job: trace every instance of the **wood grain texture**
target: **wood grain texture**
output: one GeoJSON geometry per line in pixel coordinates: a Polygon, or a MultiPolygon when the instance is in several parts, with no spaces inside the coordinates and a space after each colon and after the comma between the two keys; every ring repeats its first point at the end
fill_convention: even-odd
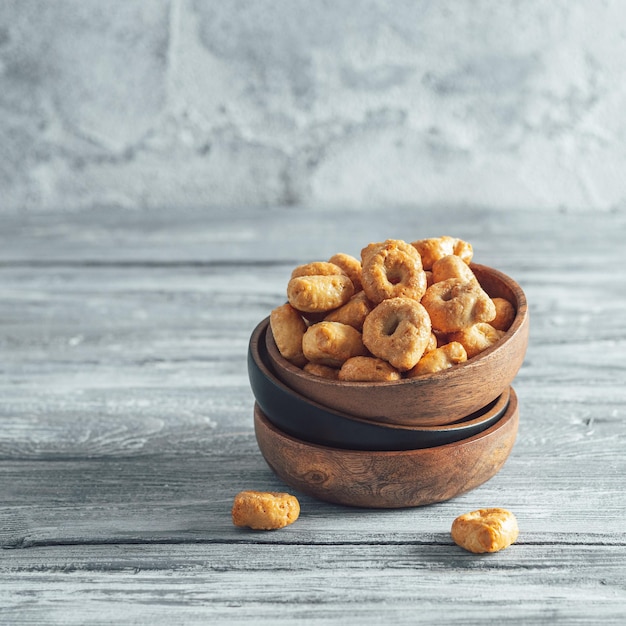
{"type": "Polygon", "coordinates": [[[505,616],[511,623],[622,623],[626,608],[626,455],[626,366],[625,213],[498,213],[479,210],[351,213],[277,210],[214,215],[181,211],[148,214],[108,211],[3,216],[0,244],[0,547],[0,624],[133,623],[346,623],[425,622],[477,624],[505,616]],[[296,524],[275,533],[253,533],[234,528],[229,518],[232,499],[239,489],[285,489],[261,457],[253,433],[253,400],[246,374],[246,348],[253,327],[284,299],[285,281],[295,263],[328,258],[338,250],[353,254],[366,242],[391,237],[410,239],[449,233],[473,242],[476,262],[499,268],[520,283],[528,299],[532,326],[526,358],[514,382],[521,410],[518,437],[508,461],[496,476],[475,490],[439,504],[407,510],[375,511],[329,504],[298,493],[303,512],[296,524]],[[519,542],[502,552],[482,558],[459,551],[448,536],[451,522],[460,513],[486,506],[503,506],[516,513],[521,530],[519,542]]]}
{"type": "Polygon", "coordinates": [[[374,624],[382,618],[402,624],[430,623],[479,625],[502,619],[514,624],[545,623],[584,623],[587,615],[613,625],[623,624],[623,603],[625,546],[590,545],[563,546],[517,544],[497,555],[472,556],[453,545],[449,535],[443,533],[431,544],[416,539],[399,545],[336,544],[327,547],[299,544],[281,545],[265,544],[245,545],[73,546],[4,553],[0,593],[7,623],[14,618],[32,623],[63,624],[106,624],[123,618],[126,623],[203,623],[234,624],[351,623],[374,624]],[[579,564],[575,570],[569,566],[573,560],[579,564]]]}

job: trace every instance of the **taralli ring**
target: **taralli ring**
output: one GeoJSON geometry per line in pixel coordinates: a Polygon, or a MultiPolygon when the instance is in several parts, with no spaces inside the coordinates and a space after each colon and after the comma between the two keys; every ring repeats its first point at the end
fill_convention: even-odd
{"type": "Polygon", "coordinates": [[[376,357],[360,356],[349,358],[344,364],[339,371],[338,379],[343,381],[362,382],[387,382],[401,379],[401,375],[398,370],[385,361],[376,357]]]}
{"type": "Polygon", "coordinates": [[[331,262],[316,261],[298,266],[292,270],[291,278],[306,276],[311,276],[318,275],[322,276],[339,275],[345,274],[342,268],[331,262]]]}
{"type": "Polygon", "coordinates": [[[476,281],[466,282],[456,278],[450,278],[433,284],[426,292],[421,302],[428,312],[434,329],[446,333],[458,331],[480,322],[488,322],[495,318],[496,310],[492,300],[476,281]]]}
{"type": "Polygon", "coordinates": [[[471,358],[495,344],[504,335],[504,331],[497,330],[490,323],[478,323],[464,329],[447,335],[450,341],[460,343],[465,349],[467,353],[467,358],[471,358]]]}
{"type": "Polygon", "coordinates": [[[362,332],[364,320],[373,308],[373,306],[363,291],[359,291],[343,306],[327,314],[324,320],[338,322],[349,325],[362,332]]]}
{"type": "Polygon", "coordinates": [[[443,346],[431,351],[427,352],[413,368],[407,372],[407,378],[412,378],[426,374],[438,372],[449,368],[457,364],[465,362],[468,357],[467,353],[463,345],[458,342],[453,341],[443,346]]]}
{"type": "Polygon", "coordinates": [[[493,300],[496,310],[496,317],[489,323],[498,330],[507,331],[515,318],[516,313],[515,308],[511,302],[503,298],[495,297],[493,300]]]}
{"type": "Polygon", "coordinates": [[[289,281],[287,288],[287,295],[289,303],[300,312],[313,313],[328,312],[347,303],[354,293],[354,286],[349,277],[343,274],[296,276],[289,281]]]}
{"type": "Polygon", "coordinates": [[[448,255],[435,262],[432,267],[432,283],[439,282],[451,278],[457,278],[465,282],[470,282],[476,280],[475,276],[470,267],[459,257],[455,255],[448,255]]]}
{"type": "Polygon", "coordinates": [[[389,362],[392,366],[401,371],[410,370],[419,361],[431,339],[431,323],[427,311],[419,302],[406,298],[393,298],[382,301],[368,316],[363,327],[363,342],[372,354],[389,362]]]}
{"type": "Polygon", "coordinates": [[[361,278],[363,289],[370,300],[376,304],[386,299],[397,297],[406,297],[419,301],[426,291],[426,275],[422,267],[420,255],[414,247],[400,240],[388,240],[379,244],[371,244],[362,251],[362,260],[363,264],[361,278]]]}
{"type": "Polygon", "coordinates": [[[296,497],[286,493],[253,491],[248,490],[238,493],[235,497],[231,513],[233,524],[239,527],[247,527],[257,530],[272,530],[282,528],[296,521],[300,513],[300,504],[296,497]]]}
{"type": "Polygon", "coordinates": [[[299,313],[289,304],[287,303],[272,310],[270,317],[270,324],[273,336],[279,351],[284,358],[301,367],[306,363],[302,348],[302,339],[307,329],[306,323],[299,313]]]}
{"type": "Polygon", "coordinates": [[[436,261],[448,255],[455,255],[460,257],[466,264],[470,263],[473,257],[473,250],[471,244],[460,239],[446,236],[424,239],[412,242],[412,246],[416,248],[420,255],[422,260],[422,264],[425,270],[430,270],[436,261]]]}
{"type": "Polygon", "coordinates": [[[308,362],[303,368],[304,371],[312,375],[331,380],[338,380],[339,369],[329,366],[318,363],[312,363],[308,362]]]}
{"type": "Polygon", "coordinates": [[[358,292],[362,289],[361,278],[362,269],[361,262],[353,256],[343,253],[337,253],[330,258],[329,262],[336,265],[342,269],[346,275],[348,275],[352,281],[356,291],[358,292]]]}
{"type": "Polygon", "coordinates": [[[465,550],[475,553],[490,553],[499,551],[509,546],[517,540],[519,532],[517,520],[513,513],[503,508],[490,508],[473,511],[462,515],[454,520],[451,529],[451,535],[454,542],[465,550]]]}
{"type": "Polygon", "coordinates": [[[363,344],[361,334],[351,326],[337,322],[320,322],[309,327],[303,336],[302,345],[304,355],[308,361],[333,367],[340,367],[348,359],[355,356],[366,356],[366,350],[363,344]]]}

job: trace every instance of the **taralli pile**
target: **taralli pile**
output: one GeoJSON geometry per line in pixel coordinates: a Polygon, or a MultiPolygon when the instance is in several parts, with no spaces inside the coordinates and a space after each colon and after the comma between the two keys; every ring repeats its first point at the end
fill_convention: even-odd
{"type": "Polygon", "coordinates": [[[280,529],[293,523],[298,519],[300,512],[300,504],[296,497],[286,493],[252,491],[248,490],[238,493],[235,497],[231,512],[233,524],[239,527],[247,527],[257,530],[269,530],[280,529]]]}
{"type": "Polygon", "coordinates": [[[361,260],[340,252],[326,261],[313,262],[294,268],[287,286],[287,302],[271,311],[270,325],[278,350],[284,358],[313,375],[346,381],[387,382],[431,374],[465,362],[499,341],[514,320],[516,312],[514,305],[503,298],[491,298],[480,285],[470,266],[474,251],[468,242],[448,236],[408,242],[392,239],[367,245],[361,252],[361,260]]]}
{"type": "Polygon", "coordinates": [[[455,543],[466,550],[475,553],[493,553],[508,547],[517,540],[519,532],[517,521],[513,513],[503,508],[489,508],[487,509],[480,509],[457,517],[452,524],[451,535],[455,543]]]}

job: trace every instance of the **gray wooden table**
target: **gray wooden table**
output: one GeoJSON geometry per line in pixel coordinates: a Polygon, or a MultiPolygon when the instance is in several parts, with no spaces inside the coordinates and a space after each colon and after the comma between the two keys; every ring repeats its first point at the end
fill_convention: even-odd
{"type": "Polygon", "coordinates": [[[467,209],[336,213],[281,208],[267,211],[169,212],[145,215],[106,209],[82,214],[47,213],[6,216],[0,221],[0,590],[1,624],[429,623],[585,623],[624,624],[626,619],[626,269],[626,213],[499,213],[467,209]],[[516,279],[525,290],[531,310],[531,336],[526,361],[514,384],[520,403],[520,430],[514,450],[502,471],[482,487],[441,505],[380,512],[336,506],[298,494],[303,512],[296,524],[276,532],[250,532],[231,525],[230,510],[234,494],[245,488],[285,490],[258,452],[252,426],[253,400],[246,373],[247,342],[254,326],[284,299],[287,276],[296,263],[324,259],[339,251],[357,254],[365,243],[389,237],[412,239],[449,233],[473,242],[476,261],[499,268],[516,279]],[[503,506],[515,512],[521,529],[518,543],[500,553],[477,557],[455,546],[448,535],[453,518],[464,512],[486,506],[503,506]]]}

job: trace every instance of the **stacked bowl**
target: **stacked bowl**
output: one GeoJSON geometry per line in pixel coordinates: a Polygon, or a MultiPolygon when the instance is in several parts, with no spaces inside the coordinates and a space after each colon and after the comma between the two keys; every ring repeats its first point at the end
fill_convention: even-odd
{"type": "Polygon", "coordinates": [[[255,400],[254,419],[257,442],[268,465],[285,483],[302,492],[323,500],[346,505],[377,508],[395,508],[425,505],[446,500],[472,489],[492,478],[503,466],[514,445],[519,417],[517,398],[511,384],[524,359],[529,335],[528,307],[524,293],[517,283],[505,274],[489,267],[473,264],[471,268],[485,291],[492,297],[504,298],[515,305],[516,317],[505,335],[494,345],[467,361],[440,372],[392,382],[350,382],[326,379],[309,374],[282,357],[273,338],[268,317],[258,324],[249,340],[248,373],[255,400]]]}

